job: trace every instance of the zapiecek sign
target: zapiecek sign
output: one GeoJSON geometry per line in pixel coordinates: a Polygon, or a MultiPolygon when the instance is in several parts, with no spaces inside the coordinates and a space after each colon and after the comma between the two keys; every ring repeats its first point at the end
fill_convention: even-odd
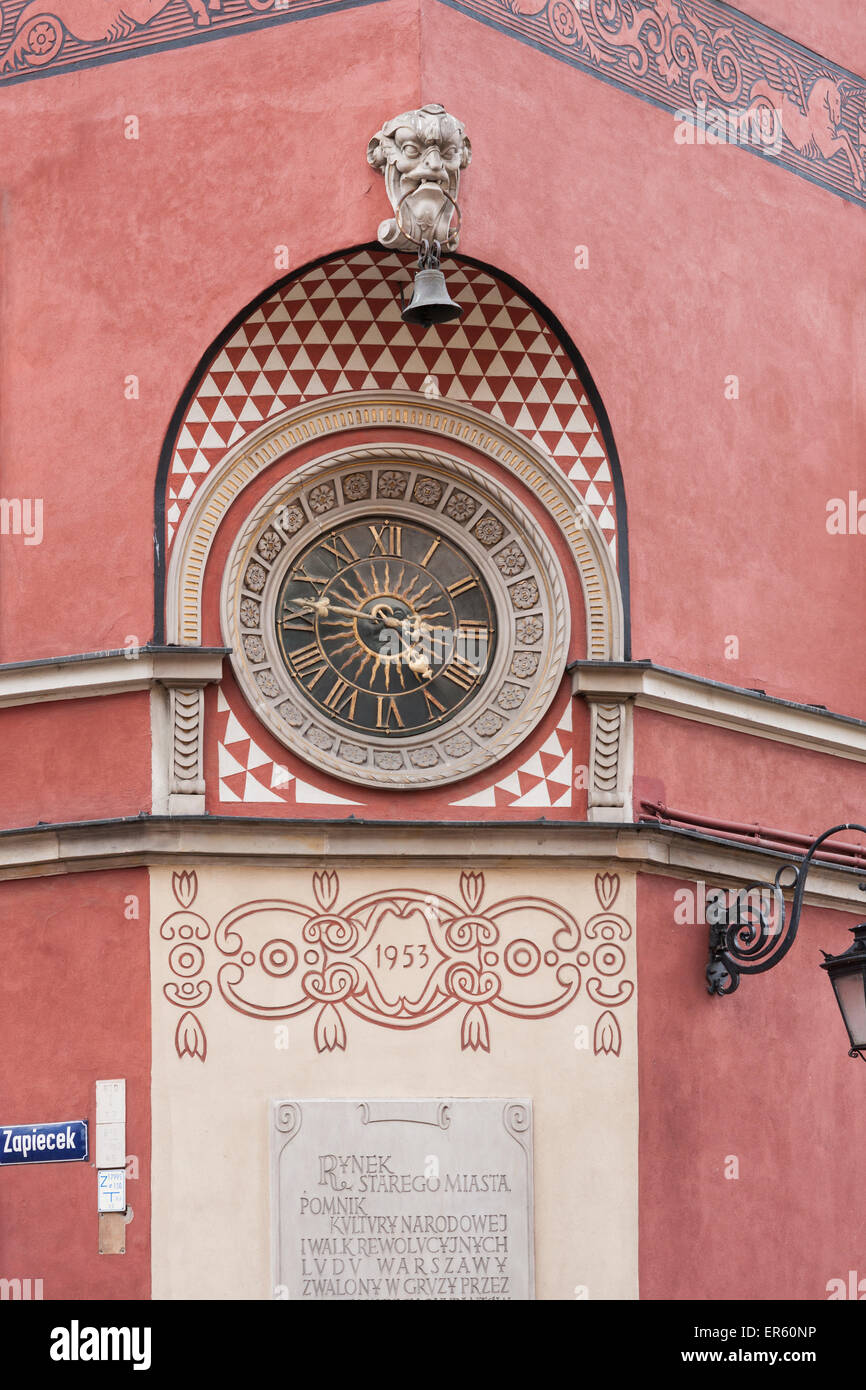
{"type": "Polygon", "coordinates": [[[88,1129],[86,1120],[25,1125],[0,1125],[0,1166],[12,1164],[81,1161],[88,1159],[88,1129]]]}

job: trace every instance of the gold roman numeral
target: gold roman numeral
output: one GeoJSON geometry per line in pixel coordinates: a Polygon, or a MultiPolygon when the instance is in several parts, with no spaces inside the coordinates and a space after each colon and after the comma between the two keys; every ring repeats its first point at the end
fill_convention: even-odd
{"type": "Polygon", "coordinates": [[[455,633],[455,652],[469,663],[481,667],[486,661],[489,647],[490,631],[488,624],[478,621],[464,621],[459,624],[455,633]]]}
{"type": "Polygon", "coordinates": [[[462,620],[458,626],[456,634],[458,640],[462,637],[468,640],[477,641],[486,641],[489,637],[489,624],[474,620],[462,620]]]}
{"type": "Polygon", "coordinates": [[[455,655],[451,663],[441,674],[445,678],[451,681],[465,691],[469,690],[475,682],[478,676],[478,670],[459,655],[455,655]]]}
{"type": "Polygon", "coordinates": [[[358,555],[345,535],[339,536],[333,535],[327,540],[323,539],[320,544],[320,548],[334,555],[341,565],[358,560],[358,555]]]}
{"type": "Polygon", "coordinates": [[[427,565],[441,542],[441,538],[436,537],[421,562],[422,567],[427,565]]]}
{"type": "Polygon", "coordinates": [[[377,554],[402,557],[402,527],[394,524],[384,524],[378,527],[368,523],[368,527],[373,538],[373,545],[369,553],[371,557],[377,554]]]}
{"type": "Polygon", "coordinates": [[[289,610],[282,618],[281,624],[284,629],[309,633],[313,632],[313,615],[289,610]]]}
{"type": "Polygon", "coordinates": [[[316,643],[312,643],[292,653],[290,659],[294,672],[299,679],[310,676],[308,688],[312,688],[326,671],[327,665],[319,648],[316,643]]]}
{"type": "Polygon", "coordinates": [[[292,579],[298,582],[305,582],[314,586],[320,595],[328,583],[328,577],[322,578],[307,573],[302,564],[292,571],[292,579]]]}
{"type": "Polygon", "coordinates": [[[448,592],[452,597],[456,597],[478,586],[475,578],[469,575],[463,579],[458,580],[448,586],[448,592]]]}
{"type": "Polygon", "coordinates": [[[392,716],[397,726],[401,728],[405,727],[395,699],[391,697],[377,696],[377,717],[376,724],[377,728],[383,728],[387,729],[391,727],[392,716]]]}
{"type": "Polygon", "coordinates": [[[328,708],[342,714],[348,705],[347,719],[354,720],[358,690],[349,686],[343,678],[338,678],[324,701],[324,705],[328,708]]]}
{"type": "Polygon", "coordinates": [[[440,714],[444,713],[446,707],[433,697],[427,689],[422,690],[427,707],[428,717],[435,718],[438,716],[434,714],[434,708],[440,714]]]}

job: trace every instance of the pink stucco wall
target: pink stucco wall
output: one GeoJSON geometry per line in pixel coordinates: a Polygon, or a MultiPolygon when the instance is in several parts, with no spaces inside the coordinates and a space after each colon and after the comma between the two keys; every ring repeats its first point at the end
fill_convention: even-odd
{"type": "Polygon", "coordinates": [[[807,910],[791,954],[765,975],[742,979],[737,993],[724,999],[707,995],[703,975],[707,953],[707,928],[674,922],[675,892],[692,884],[641,875],[638,881],[638,952],[640,1111],[640,1286],[643,1299],[724,1300],[826,1300],[828,1281],[861,1267],[866,1225],[860,1198],[861,1168],[845,1156],[861,1152],[865,1139],[862,1063],[847,1056],[848,1039],[829,982],[819,967],[819,947],[838,954],[851,943],[846,930],[858,918],[832,911],[807,910]]]}
{"type": "Polygon", "coordinates": [[[630,514],[634,655],[730,681],[725,640],[739,639],[738,682],[856,713],[866,656],[848,637],[852,611],[866,594],[859,538],[827,535],[826,501],[866,484],[856,433],[864,411],[863,324],[852,289],[866,244],[858,208],[739,149],[676,145],[672,116],[443,6],[391,2],[14,87],[8,93],[3,452],[5,493],[46,498],[43,545],[5,544],[0,559],[5,594],[0,656],[7,660],[112,646],[151,634],[151,491],[160,447],[175,401],[205,348],[238,309],[275,279],[274,246],[287,243],[293,265],[372,237],[388,205],[363,150],[383,117],[422,99],[439,98],[466,121],[476,153],[462,190],[466,229],[461,249],[515,275],[553,308],[584,355],[607,407],[622,460],[630,514]],[[140,139],[124,140],[123,117],[139,115],[140,139]],[[589,247],[589,269],[574,270],[574,246],[589,247]],[[349,71],[331,61],[334,49],[358,55],[349,71]],[[124,399],[126,376],[139,377],[139,400],[124,399]],[[739,400],[725,399],[725,378],[739,377],[739,400]]]}
{"type": "MultiPolygon", "coordinates": [[[[0,489],[5,497],[44,498],[44,542],[0,537],[0,662],[143,644],[153,632],[153,496],[157,461],[175,404],[210,342],[243,306],[281,276],[273,252],[287,244],[292,267],[373,238],[387,207],[380,178],[365,163],[366,141],[387,116],[438,99],[467,123],[475,156],[462,186],[463,251],[518,279],[555,313],[585,358],[612,421],[628,498],[634,657],[862,716],[866,653],[858,632],[866,598],[865,537],[828,534],[826,502],[865,487],[866,325],[861,306],[866,230],[861,208],[739,149],[677,145],[673,116],[431,0],[390,1],[15,86],[3,92],[0,489]],[[138,116],[139,139],[124,139],[126,116],[138,116]],[[575,246],[588,247],[588,269],[574,269],[575,246]],[[728,377],[738,377],[738,400],[724,395],[728,377]]],[[[703,994],[704,932],[672,925],[673,880],[642,878],[639,893],[642,1296],[650,1298],[823,1298],[826,1283],[863,1260],[857,1169],[832,1159],[862,1147],[855,1072],[816,948],[840,949],[846,914],[809,912],[797,948],[781,968],[721,1002],[703,994]],[[726,1156],[739,1158],[739,1179],[724,1178],[726,1156]]],[[[147,1144],[147,956],[141,932],[119,920],[111,894],[147,890],[140,871],[2,885],[3,924],[16,965],[3,1031],[12,1121],[86,1103],[97,1075],[125,1074],[139,1086],[135,1124],[147,1144]],[[96,967],[124,996],[124,1030],[105,1007],[96,967]],[[83,1002],[83,1027],[70,1052],[62,1019],[83,1002]]],[[[861,771],[839,761],[638,712],[637,775],[689,809],[809,831],[857,811],[861,771]]],[[[0,743],[15,749],[0,818],[5,826],[143,810],[149,786],[150,728],[146,695],[0,712],[0,743]]],[[[18,1173],[9,1248],[77,1296],[147,1292],[146,1201],[136,1207],[137,1253],[110,1270],[95,1257],[95,1214],[84,1168],[67,1179],[18,1173]],[[75,1288],[27,1230],[48,1203],[63,1235],[69,1211],[81,1217],[69,1246],[84,1273],[75,1288]]],[[[856,0],[823,7],[756,0],[754,14],[864,72],[866,47],[856,0]]]]}

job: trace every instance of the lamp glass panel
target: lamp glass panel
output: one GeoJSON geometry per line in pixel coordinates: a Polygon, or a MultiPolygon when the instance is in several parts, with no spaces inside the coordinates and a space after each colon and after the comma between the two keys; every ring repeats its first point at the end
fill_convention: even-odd
{"type": "Polygon", "coordinates": [[[836,976],[833,983],[839,1005],[844,1017],[853,1047],[866,1047],[866,985],[863,972],[858,969],[852,973],[836,976]]]}

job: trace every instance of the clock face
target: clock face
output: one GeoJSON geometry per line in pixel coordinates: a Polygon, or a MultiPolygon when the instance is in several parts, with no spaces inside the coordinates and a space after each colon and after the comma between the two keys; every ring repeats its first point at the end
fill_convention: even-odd
{"type": "Polygon", "coordinates": [[[429,787],[456,781],[504,758],[543,716],[563,676],[568,640],[568,599],[557,557],[529,513],[481,471],[462,461],[364,447],[308,464],[280,482],[258,503],[233,545],[223,577],[223,632],[242,693],[274,737],[319,771],[371,787],[429,787]]]}
{"type": "Polygon", "coordinates": [[[289,674],[326,719],[346,729],[399,739],[447,725],[477,696],[491,668],[496,646],[496,610],[490,590],[477,562],[433,524],[372,514],[340,523],[303,549],[286,572],[275,603],[276,634],[281,657],[289,674]]]}

